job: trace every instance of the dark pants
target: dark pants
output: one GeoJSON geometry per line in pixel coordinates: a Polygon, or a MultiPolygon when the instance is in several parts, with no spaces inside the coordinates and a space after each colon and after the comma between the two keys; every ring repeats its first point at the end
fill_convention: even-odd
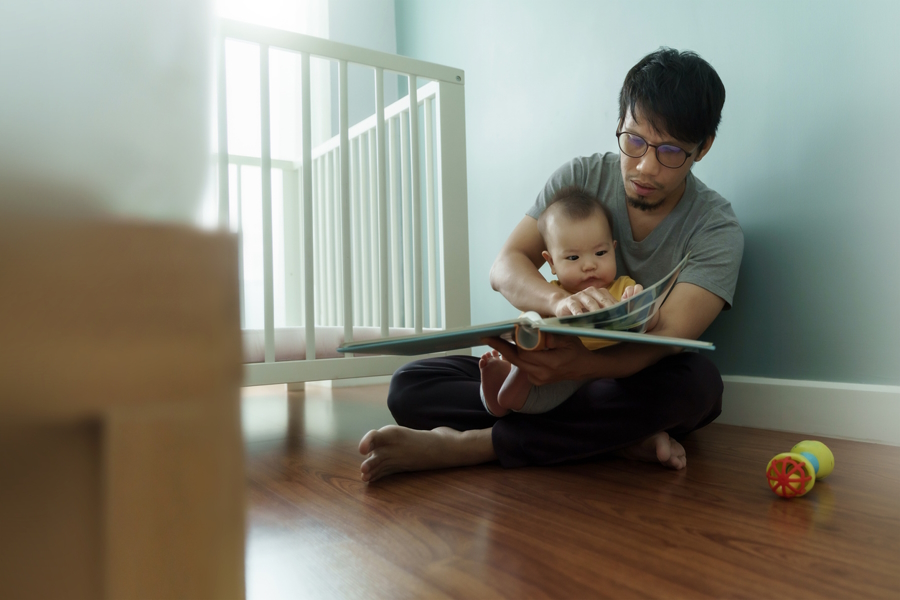
{"type": "Polygon", "coordinates": [[[662,431],[676,437],[707,425],[720,414],[723,385],[718,369],[706,358],[696,353],[683,352],[666,358],[630,377],[619,379],[597,379],[586,384],[560,406],[544,414],[511,413],[500,419],[491,416],[484,408],[479,395],[480,375],[477,357],[455,356],[427,359],[408,364],[397,371],[392,378],[387,405],[398,424],[415,429],[430,429],[440,426],[461,430],[492,428],[493,447],[503,467],[543,465],[590,457],[626,447],[662,431]]]}

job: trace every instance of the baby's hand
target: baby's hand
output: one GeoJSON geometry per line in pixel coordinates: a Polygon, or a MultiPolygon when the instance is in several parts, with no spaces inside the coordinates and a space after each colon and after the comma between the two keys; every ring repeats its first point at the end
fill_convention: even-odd
{"type": "Polygon", "coordinates": [[[562,316],[582,314],[586,312],[590,312],[615,305],[617,302],[606,288],[600,288],[590,287],[571,295],[561,300],[556,306],[554,312],[555,316],[562,316]]]}
{"type": "Polygon", "coordinates": [[[643,291],[643,287],[639,284],[635,284],[634,286],[627,286],[624,291],[620,300],[624,301],[634,296],[643,291]]]}

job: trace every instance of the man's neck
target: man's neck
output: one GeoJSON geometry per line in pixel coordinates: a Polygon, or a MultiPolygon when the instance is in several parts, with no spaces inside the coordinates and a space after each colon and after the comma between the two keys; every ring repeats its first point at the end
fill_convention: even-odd
{"type": "Polygon", "coordinates": [[[686,178],[681,184],[678,189],[669,196],[659,205],[649,210],[645,210],[635,207],[629,201],[627,204],[627,210],[632,233],[632,237],[635,242],[641,242],[647,237],[678,204],[683,196],[686,188],[686,178]]]}

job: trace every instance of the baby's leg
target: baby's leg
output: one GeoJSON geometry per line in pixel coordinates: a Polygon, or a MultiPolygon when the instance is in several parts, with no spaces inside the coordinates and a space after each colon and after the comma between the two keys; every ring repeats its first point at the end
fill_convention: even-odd
{"type": "Polygon", "coordinates": [[[518,411],[524,406],[528,397],[529,393],[533,386],[528,379],[526,374],[515,366],[513,364],[509,373],[502,385],[498,395],[498,402],[503,408],[518,411]]]}
{"type": "Polygon", "coordinates": [[[511,364],[503,359],[498,352],[494,350],[483,354],[479,362],[479,366],[481,373],[481,397],[487,411],[494,416],[501,417],[507,414],[509,410],[498,403],[498,396],[501,389],[510,372],[511,364]]]}

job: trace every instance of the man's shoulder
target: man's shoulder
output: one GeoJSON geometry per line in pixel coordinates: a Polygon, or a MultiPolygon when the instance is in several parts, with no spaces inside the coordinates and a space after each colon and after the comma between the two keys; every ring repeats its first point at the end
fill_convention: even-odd
{"type": "Polygon", "coordinates": [[[570,160],[567,164],[579,167],[586,173],[591,173],[597,171],[606,171],[612,169],[618,172],[619,162],[619,154],[614,152],[608,152],[604,153],[596,153],[585,156],[579,156],[570,160]]]}
{"type": "Polygon", "coordinates": [[[615,152],[607,152],[577,157],[571,160],[569,172],[573,174],[573,183],[599,198],[606,203],[615,195],[617,187],[621,187],[620,156],[615,152]]]}
{"type": "Polygon", "coordinates": [[[618,153],[598,153],[587,156],[578,156],[561,165],[550,177],[538,195],[535,202],[526,214],[537,219],[550,202],[554,194],[561,188],[574,185],[579,187],[591,194],[596,196],[607,204],[614,195],[617,183],[621,186],[621,182],[618,153]]]}
{"type": "Polygon", "coordinates": [[[693,181],[693,201],[692,212],[699,216],[705,216],[705,220],[713,219],[720,221],[738,222],[731,203],[719,193],[705,184],[695,175],[690,175],[693,181]]]}

